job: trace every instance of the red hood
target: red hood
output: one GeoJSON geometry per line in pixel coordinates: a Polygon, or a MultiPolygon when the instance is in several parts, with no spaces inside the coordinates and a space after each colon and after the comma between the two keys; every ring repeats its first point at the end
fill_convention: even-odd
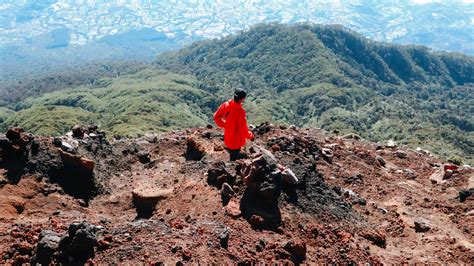
{"type": "Polygon", "coordinates": [[[235,102],[234,100],[230,100],[229,103],[229,108],[233,110],[237,109],[241,109],[242,108],[242,104],[240,103],[235,102]]]}

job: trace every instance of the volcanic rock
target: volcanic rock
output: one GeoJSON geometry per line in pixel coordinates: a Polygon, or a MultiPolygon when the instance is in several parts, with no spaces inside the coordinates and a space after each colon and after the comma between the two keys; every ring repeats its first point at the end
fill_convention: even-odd
{"type": "Polygon", "coordinates": [[[393,148],[397,147],[397,143],[396,142],[392,140],[388,140],[385,146],[385,147],[389,148],[393,148]]]}
{"type": "Polygon", "coordinates": [[[229,231],[226,227],[218,236],[221,247],[227,249],[228,247],[229,235],[229,231]]]}
{"type": "Polygon", "coordinates": [[[83,138],[86,131],[87,130],[79,125],[75,125],[71,130],[74,138],[82,139],[83,138]]]}
{"type": "Polygon", "coordinates": [[[97,243],[97,234],[100,230],[100,227],[90,224],[86,222],[82,221],[83,222],[75,222],[71,223],[68,229],[68,236],[61,239],[59,244],[60,254],[61,257],[66,258],[72,257],[74,261],[83,262],[87,261],[87,259],[94,257],[94,248],[97,243]]]}
{"type": "Polygon", "coordinates": [[[234,196],[236,194],[232,187],[227,183],[223,183],[221,191],[223,197],[226,198],[230,198],[234,196]]]}
{"type": "Polygon", "coordinates": [[[459,193],[459,198],[460,202],[464,202],[465,200],[473,195],[474,195],[474,188],[470,188],[470,189],[461,190],[459,193]]]}
{"type": "Polygon", "coordinates": [[[265,222],[264,218],[258,215],[252,215],[249,220],[249,223],[253,226],[258,228],[263,226],[265,222]]]}
{"type": "Polygon", "coordinates": [[[306,257],[307,247],[306,249],[306,245],[307,244],[302,241],[289,241],[282,247],[291,254],[292,260],[295,263],[299,263],[303,261],[306,257]]]}
{"type": "Polygon", "coordinates": [[[426,232],[430,230],[431,229],[429,225],[425,220],[421,219],[417,219],[414,221],[415,231],[416,232],[426,232]]]}
{"type": "Polygon", "coordinates": [[[395,153],[397,157],[401,158],[402,159],[408,158],[406,157],[408,156],[406,152],[401,150],[397,150],[395,153]]]}
{"type": "Polygon", "coordinates": [[[282,174],[283,182],[288,185],[294,185],[298,183],[298,179],[291,169],[287,168],[286,168],[281,172],[282,174]]]}
{"type": "Polygon", "coordinates": [[[323,148],[321,151],[321,156],[322,154],[323,159],[330,163],[332,163],[333,158],[333,154],[332,150],[327,148],[323,148]]]}
{"type": "Polygon", "coordinates": [[[232,176],[227,169],[225,163],[222,161],[218,161],[214,163],[213,163],[208,170],[207,175],[207,180],[208,184],[218,187],[222,186],[223,182],[227,182],[232,176]]]}
{"type": "Polygon", "coordinates": [[[139,160],[142,164],[145,164],[150,162],[150,155],[148,151],[141,151],[137,153],[137,156],[139,160]]]}
{"type": "Polygon", "coordinates": [[[62,141],[60,146],[63,151],[71,153],[75,153],[73,152],[75,151],[73,146],[67,142],[63,141],[62,141]]]}
{"type": "Polygon", "coordinates": [[[187,140],[187,148],[185,154],[185,158],[188,160],[193,160],[197,161],[201,160],[206,153],[205,146],[199,142],[196,138],[190,137],[187,140]]]}
{"type": "Polygon", "coordinates": [[[252,221],[252,217],[255,215],[262,218],[265,223],[264,225],[270,227],[277,227],[281,221],[281,215],[278,206],[278,199],[282,189],[282,174],[277,165],[277,161],[271,152],[261,147],[253,146],[254,153],[251,158],[243,161],[241,166],[240,173],[247,187],[241,200],[241,210],[244,217],[254,224],[259,222],[252,221]]]}
{"type": "Polygon", "coordinates": [[[24,131],[23,128],[17,127],[11,127],[13,128],[9,128],[6,133],[6,138],[8,138],[12,143],[16,142],[20,139],[21,135],[24,131]]]}
{"type": "Polygon", "coordinates": [[[237,201],[233,198],[234,199],[231,199],[225,207],[225,213],[230,216],[234,218],[236,218],[240,216],[241,214],[240,207],[237,201]]]}
{"type": "Polygon", "coordinates": [[[386,236],[382,233],[377,230],[365,228],[367,229],[363,229],[359,234],[360,235],[374,244],[382,248],[386,248],[386,236]]]}
{"type": "Polygon", "coordinates": [[[137,213],[137,217],[142,218],[148,218],[152,215],[156,205],[158,201],[165,198],[169,196],[173,193],[173,189],[162,189],[156,188],[142,187],[132,191],[132,202],[136,209],[137,213]]]}
{"type": "Polygon", "coordinates": [[[379,164],[383,167],[385,167],[386,163],[386,161],[380,156],[376,156],[376,159],[379,164]]]}
{"type": "Polygon", "coordinates": [[[43,230],[39,236],[39,242],[37,243],[36,254],[36,262],[44,265],[48,265],[58,254],[57,253],[59,245],[61,239],[59,235],[53,231],[47,230],[43,230]]]}

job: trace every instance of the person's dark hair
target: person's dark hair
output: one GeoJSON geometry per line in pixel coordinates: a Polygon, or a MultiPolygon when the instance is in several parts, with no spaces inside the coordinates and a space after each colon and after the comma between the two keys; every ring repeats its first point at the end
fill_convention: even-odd
{"type": "Polygon", "coordinates": [[[238,101],[244,98],[246,98],[247,94],[243,89],[239,88],[235,90],[234,95],[234,101],[238,101]]]}

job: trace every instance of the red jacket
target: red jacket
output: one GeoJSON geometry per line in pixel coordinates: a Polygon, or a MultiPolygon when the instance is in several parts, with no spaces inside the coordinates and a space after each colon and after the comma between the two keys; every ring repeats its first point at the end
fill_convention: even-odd
{"type": "Polygon", "coordinates": [[[253,134],[248,130],[246,118],[246,111],[242,108],[242,104],[234,102],[232,99],[228,101],[223,103],[215,113],[213,117],[215,122],[217,126],[224,129],[224,143],[228,148],[233,150],[238,149],[245,145],[247,139],[253,139],[253,134]]]}

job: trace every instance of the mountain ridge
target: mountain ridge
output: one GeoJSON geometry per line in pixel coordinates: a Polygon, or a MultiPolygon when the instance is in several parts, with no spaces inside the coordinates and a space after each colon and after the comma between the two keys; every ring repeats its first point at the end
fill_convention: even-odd
{"type": "MultiPolygon", "coordinates": [[[[447,158],[453,155],[461,155],[469,162],[474,154],[473,113],[472,87],[474,62],[472,57],[448,53],[431,52],[423,47],[388,45],[371,41],[339,26],[270,24],[260,25],[236,35],[216,40],[199,42],[181,50],[160,55],[153,66],[139,66],[128,71],[110,71],[124,75],[105,78],[96,77],[93,85],[76,83],[74,90],[65,85],[56,87],[66,89],[40,97],[41,89],[24,103],[19,103],[13,108],[16,112],[5,110],[0,114],[4,121],[0,126],[4,128],[10,125],[24,125],[29,131],[36,122],[27,117],[41,108],[41,112],[49,113],[43,106],[61,107],[65,114],[55,120],[55,127],[37,133],[44,134],[61,134],[67,126],[81,121],[70,108],[87,111],[101,123],[104,129],[117,137],[144,135],[147,130],[162,130],[193,126],[202,126],[211,121],[210,117],[219,104],[232,95],[233,88],[241,86],[250,92],[246,105],[251,123],[257,124],[268,121],[301,126],[321,128],[343,134],[358,133],[361,137],[375,141],[392,139],[414,147],[422,147],[447,158]],[[114,94],[114,90],[120,90],[122,99],[128,103],[126,108],[121,108],[106,95],[114,94]],[[170,121],[154,110],[159,110],[163,113],[178,112],[170,121]],[[174,99],[183,99],[187,107],[178,109],[171,107],[178,102],[174,99]],[[199,114],[194,123],[188,114],[199,114]],[[164,93],[168,88],[174,88],[172,95],[164,93]],[[138,93],[142,93],[143,102],[137,101],[138,93]],[[323,40],[334,45],[327,48],[323,40]],[[93,113],[101,110],[98,116],[93,113]],[[193,89],[184,89],[183,85],[193,89]],[[136,125],[130,128],[129,123],[136,125]]],[[[59,112],[51,110],[56,116],[59,112]]]]}

